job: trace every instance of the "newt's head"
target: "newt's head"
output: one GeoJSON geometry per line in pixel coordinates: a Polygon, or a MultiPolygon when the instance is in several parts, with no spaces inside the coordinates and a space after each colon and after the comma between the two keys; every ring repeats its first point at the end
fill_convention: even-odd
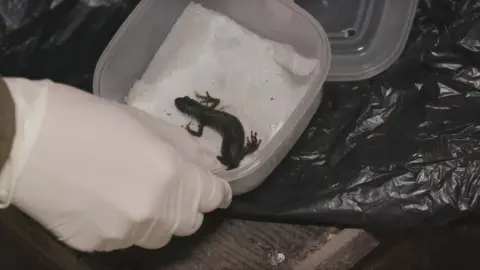
{"type": "Polygon", "coordinates": [[[180,97],[175,99],[175,105],[178,110],[183,113],[187,114],[191,114],[198,110],[198,109],[203,107],[203,105],[197,101],[187,96],[183,96],[185,97],[180,97]]]}

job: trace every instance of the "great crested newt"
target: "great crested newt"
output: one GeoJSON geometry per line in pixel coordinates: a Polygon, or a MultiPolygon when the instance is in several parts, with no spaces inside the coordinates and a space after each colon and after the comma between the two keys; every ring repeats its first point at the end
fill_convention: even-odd
{"type": "Polygon", "coordinates": [[[237,168],[244,157],[256,151],[259,147],[261,140],[257,139],[257,133],[252,131],[245,141],[245,132],[242,124],[238,118],[226,112],[215,109],[220,104],[220,99],[211,97],[207,91],[205,96],[196,94],[199,101],[193,99],[187,96],[176,98],[174,102],[177,109],[181,112],[197,120],[199,124],[197,131],[190,129],[191,121],[185,128],[190,134],[197,137],[201,137],[205,126],[212,128],[222,136],[221,155],[216,158],[229,170],[237,168]]]}

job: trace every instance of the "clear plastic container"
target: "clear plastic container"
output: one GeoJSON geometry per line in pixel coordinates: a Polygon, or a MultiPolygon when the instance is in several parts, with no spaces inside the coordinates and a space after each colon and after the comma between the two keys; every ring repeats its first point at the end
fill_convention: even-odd
{"type": "Polygon", "coordinates": [[[327,33],[332,49],[332,60],[330,72],[326,81],[351,81],[367,79],[384,71],[396,61],[403,51],[414,18],[418,0],[299,0],[295,0],[296,4],[303,8],[318,20],[327,33]]]}
{"type": "MultiPolygon", "coordinates": [[[[287,154],[307,126],[322,100],[322,86],[327,76],[330,66],[331,53],[328,38],[325,32],[318,22],[309,14],[289,0],[204,0],[199,2],[206,8],[222,13],[249,30],[261,36],[280,43],[291,45],[297,53],[306,58],[317,59],[320,64],[314,68],[310,75],[309,84],[299,102],[292,107],[290,115],[285,119],[282,126],[269,138],[262,142],[263,147],[254,154],[251,161],[235,169],[228,171],[220,169],[213,172],[231,183],[234,194],[246,193],[261,184],[287,154]]],[[[94,76],[94,94],[123,104],[130,90],[138,80],[150,80],[146,72],[157,53],[177,21],[191,1],[187,0],[142,0],[115,35],[105,50],[97,64],[94,76]]]]}

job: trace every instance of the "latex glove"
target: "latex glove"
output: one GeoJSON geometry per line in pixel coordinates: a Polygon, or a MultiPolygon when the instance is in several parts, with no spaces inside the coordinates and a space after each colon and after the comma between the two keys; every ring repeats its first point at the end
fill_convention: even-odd
{"type": "Polygon", "coordinates": [[[231,190],[228,184],[193,161],[192,157],[200,153],[198,144],[180,127],[169,124],[133,108],[107,101],[66,85],[54,83],[48,80],[37,81],[15,78],[5,78],[16,103],[18,131],[12,152],[12,165],[7,169],[10,179],[17,179],[12,198],[14,204],[48,229],[69,246],[82,251],[108,251],[137,245],[146,248],[158,248],[167,244],[173,235],[186,236],[197,231],[203,220],[203,214],[219,207],[227,207],[231,200],[231,190]]]}

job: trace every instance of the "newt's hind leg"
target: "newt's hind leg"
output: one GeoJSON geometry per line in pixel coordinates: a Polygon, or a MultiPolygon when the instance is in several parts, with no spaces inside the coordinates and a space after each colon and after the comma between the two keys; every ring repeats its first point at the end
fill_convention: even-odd
{"type": "Polygon", "coordinates": [[[245,146],[244,149],[244,156],[251,154],[257,150],[262,140],[257,138],[257,132],[251,131],[250,135],[251,136],[247,137],[247,141],[245,146]]]}
{"type": "Polygon", "coordinates": [[[206,91],[206,95],[201,95],[197,93],[196,92],[196,96],[200,101],[203,105],[207,105],[212,109],[216,108],[219,104],[220,103],[220,99],[212,97],[210,95],[208,91],[206,91]]]}
{"type": "Polygon", "coordinates": [[[185,128],[191,135],[197,137],[201,137],[203,135],[204,125],[200,124],[199,123],[198,130],[196,131],[190,128],[192,122],[189,122],[185,128]]]}

